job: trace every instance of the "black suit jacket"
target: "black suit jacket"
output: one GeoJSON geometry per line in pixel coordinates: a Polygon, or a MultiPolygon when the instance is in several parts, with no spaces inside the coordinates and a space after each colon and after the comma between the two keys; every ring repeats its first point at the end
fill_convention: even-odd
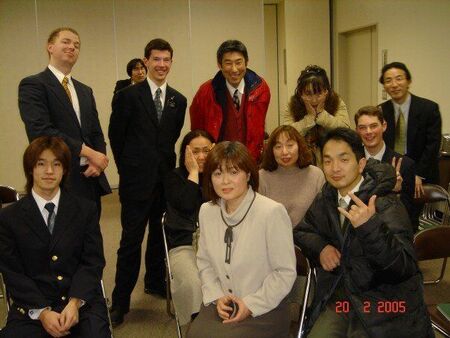
{"type": "Polygon", "coordinates": [[[49,232],[42,215],[32,195],[26,196],[14,204],[2,209],[0,215],[0,270],[3,275],[9,292],[16,305],[28,309],[37,309],[49,306],[61,309],[68,301],[71,296],[85,300],[88,304],[101,297],[100,281],[105,262],[96,206],[92,201],[77,197],[65,191],[61,191],[61,195],[55,222],[53,234],[49,232]],[[61,280],[56,276],[62,276],[61,280]]]}
{"type": "Polygon", "coordinates": [[[415,177],[416,173],[415,166],[415,162],[407,156],[404,156],[394,151],[387,146],[384,155],[383,153],[382,161],[391,164],[394,157],[397,159],[402,158],[402,161],[400,169],[400,173],[403,180],[402,185],[402,189],[400,193],[400,199],[406,208],[409,215],[413,224],[417,222],[415,220],[417,212],[416,213],[417,206],[414,202],[415,177]]]}
{"type": "Polygon", "coordinates": [[[163,177],[175,168],[176,158],[174,147],[179,136],[184,122],[187,101],[185,97],[173,88],[167,86],[163,113],[159,123],[148,80],[146,80],[116,93],[113,100],[109,129],[109,136],[114,157],[120,175],[119,192],[121,198],[137,200],[150,199],[155,184],[163,181],[163,177]]]}
{"type": "Polygon", "coordinates": [[[131,85],[131,79],[126,79],[124,80],[118,80],[116,83],[114,91],[114,94],[118,91],[127,87],[131,85]]]}
{"type": "MultiPolygon", "coordinates": [[[[51,71],[47,67],[43,72],[23,79],[19,85],[19,106],[21,117],[25,124],[26,132],[30,142],[37,137],[47,135],[62,137],[69,147],[72,154],[72,163],[69,189],[82,196],[89,197],[84,192],[90,189],[84,187],[86,180],[82,180],[79,154],[83,143],[97,151],[106,154],[106,145],[99,121],[95,102],[91,88],[72,78],[80,106],[81,127],[71,102],[62,85],[51,71]]],[[[103,195],[111,192],[108,182],[104,173],[97,178],[89,178],[90,182],[99,186],[98,192],[103,195]]]]}
{"type": "MultiPolygon", "coordinates": [[[[416,165],[416,174],[424,178],[426,183],[439,183],[439,169],[438,165],[440,144],[441,140],[441,128],[442,124],[439,106],[434,102],[411,94],[411,103],[408,116],[407,135],[407,151],[406,155],[415,161],[416,165]]],[[[394,106],[391,99],[380,105],[382,109],[384,117],[387,123],[387,128],[383,136],[388,148],[394,149],[395,145],[395,115],[394,106]]]]}

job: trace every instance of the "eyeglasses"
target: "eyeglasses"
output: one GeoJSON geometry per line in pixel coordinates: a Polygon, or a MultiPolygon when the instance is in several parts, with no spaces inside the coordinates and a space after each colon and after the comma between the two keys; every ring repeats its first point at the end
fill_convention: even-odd
{"type": "Polygon", "coordinates": [[[391,84],[394,80],[397,83],[406,80],[406,77],[404,76],[398,75],[400,76],[397,76],[393,78],[388,78],[384,79],[384,84],[387,85],[391,84]]]}

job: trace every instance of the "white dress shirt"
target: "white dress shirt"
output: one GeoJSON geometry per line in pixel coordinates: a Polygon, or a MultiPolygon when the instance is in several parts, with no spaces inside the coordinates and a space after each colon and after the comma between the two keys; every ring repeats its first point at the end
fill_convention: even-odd
{"type": "Polygon", "coordinates": [[[237,88],[236,88],[234,87],[226,81],[225,80],[227,88],[228,89],[232,99],[236,90],[237,89],[238,91],[239,105],[243,104],[242,103],[242,97],[244,93],[245,86],[245,82],[244,79],[241,79],[241,80],[237,88]]]}
{"type": "Polygon", "coordinates": [[[367,151],[366,147],[364,147],[365,157],[366,159],[373,158],[381,162],[386,149],[386,146],[384,141],[381,142],[383,142],[383,146],[377,154],[372,155],[367,151]]]}
{"type": "Polygon", "coordinates": [[[165,82],[160,86],[156,85],[148,76],[147,79],[147,80],[150,87],[152,96],[152,100],[154,101],[156,96],[156,91],[159,87],[161,90],[160,99],[161,101],[163,111],[164,109],[165,100],[167,88],[167,82],[165,82]]]}

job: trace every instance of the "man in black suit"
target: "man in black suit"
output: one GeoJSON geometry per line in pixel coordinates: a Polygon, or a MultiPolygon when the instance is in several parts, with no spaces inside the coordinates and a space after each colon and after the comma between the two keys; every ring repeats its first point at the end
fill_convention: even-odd
{"type": "Polygon", "coordinates": [[[113,324],[121,324],[125,313],[129,311],[131,293],[136,283],[139,273],[142,242],[147,223],[149,224],[149,229],[145,259],[146,266],[145,285],[145,292],[165,296],[165,276],[164,253],[161,226],[161,218],[165,205],[163,182],[165,175],[174,169],[176,160],[174,147],[183,126],[187,102],[185,97],[167,84],[166,79],[172,64],[173,50],[169,43],[161,39],[155,39],[146,44],[144,61],[148,70],[147,80],[117,92],[113,100],[113,107],[109,128],[109,136],[114,157],[120,177],[119,192],[122,206],[121,219],[123,230],[118,254],[115,287],[112,297],[113,303],[111,313],[113,324]]]}
{"type": "Polygon", "coordinates": [[[114,95],[118,91],[129,86],[133,84],[139,83],[145,80],[147,71],[144,61],[138,58],[134,58],[128,62],[126,69],[127,73],[130,77],[129,79],[119,80],[117,82],[114,91],[114,95]]]}
{"type": "Polygon", "coordinates": [[[8,316],[6,327],[1,331],[0,336],[21,338],[30,337],[62,337],[71,333],[70,337],[110,337],[106,304],[102,294],[100,283],[105,262],[101,235],[95,203],[72,194],[61,188],[67,180],[69,174],[71,157],[70,150],[60,137],[44,136],[36,139],[29,145],[24,154],[24,170],[27,181],[27,195],[19,201],[0,212],[0,271],[3,275],[12,303],[8,316]]]}
{"type": "Polygon", "coordinates": [[[383,67],[379,81],[392,99],[380,104],[387,126],[384,138],[386,145],[401,154],[405,154],[416,162],[415,196],[420,197],[423,193],[422,183],[439,183],[439,168],[438,164],[442,122],[439,107],[435,102],[410,94],[409,89],[411,81],[411,75],[405,64],[398,62],[393,62],[383,67]]]}
{"type": "Polygon", "coordinates": [[[98,117],[95,102],[91,88],[72,78],[70,73],[78,58],[80,50],[80,39],[78,34],[73,28],[62,27],[54,30],[48,38],[47,49],[49,56],[49,65],[43,72],[23,79],[19,86],[19,106],[21,117],[24,122],[29,142],[40,136],[49,135],[62,137],[69,147],[72,154],[72,163],[70,181],[68,190],[80,196],[87,198],[96,202],[100,214],[101,206],[100,197],[111,192],[107,179],[103,172],[109,163],[106,154],[106,146],[98,117]]]}
{"type": "Polygon", "coordinates": [[[419,214],[414,203],[415,169],[415,164],[413,160],[408,157],[395,152],[391,148],[387,147],[383,139],[383,134],[387,127],[386,121],[384,119],[382,111],[378,107],[370,106],[366,106],[359,109],[354,118],[357,132],[363,141],[365,154],[366,159],[371,157],[380,161],[392,164],[396,170],[397,180],[394,192],[400,193],[400,199],[406,208],[414,231],[417,231],[419,214]]]}

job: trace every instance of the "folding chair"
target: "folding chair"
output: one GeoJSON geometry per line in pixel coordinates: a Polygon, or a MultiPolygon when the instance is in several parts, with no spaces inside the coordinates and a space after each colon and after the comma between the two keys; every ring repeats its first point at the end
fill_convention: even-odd
{"type": "Polygon", "coordinates": [[[295,246],[296,263],[297,275],[306,277],[306,282],[304,292],[303,302],[299,318],[299,328],[297,338],[301,338],[304,337],[305,330],[306,314],[308,303],[313,271],[311,268],[308,260],[303,254],[298,246],[295,246]]]}
{"type": "Polygon", "coordinates": [[[109,299],[107,298],[104,286],[103,280],[100,280],[100,283],[103,297],[105,301],[106,310],[108,318],[108,322],[111,335],[111,338],[115,338],[113,336],[113,328],[112,324],[111,319],[109,308],[109,299]]]}
{"type": "MultiPolygon", "coordinates": [[[[437,280],[424,282],[424,284],[436,284],[441,280],[444,275],[447,257],[450,256],[450,226],[443,226],[426,229],[416,234],[414,238],[414,245],[418,261],[444,258],[444,262],[440,277],[437,280]]],[[[437,309],[436,304],[427,304],[428,312],[429,312],[433,327],[447,337],[450,337],[450,323],[437,309]]],[[[426,287],[425,290],[425,300],[426,298],[426,287]]]]}
{"type": "Polygon", "coordinates": [[[415,200],[420,203],[424,203],[424,207],[422,213],[419,220],[422,227],[426,228],[443,225],[445,223],[449,223],[450,215],[450,202],[449,193],[445,189],[438,185],[430,184],[423,184],[424,192],[424,196],[415,200]]]}
{"type": "Polygon", "coordinates": [[[166,220],[166,213],[164,213],[162,217],[162,222],[161,220],[164,245],[165,253],[166,275],[166,310],[169,317],[174,318],[176,322],[177,330],[177,334],[178,338],[182,338],[181,329],[175,307],[173,305],[170,286],[171,282],[173,279],[173,275],[172,275],[170,262],[169,253],[165,228],[166,220]]]}

